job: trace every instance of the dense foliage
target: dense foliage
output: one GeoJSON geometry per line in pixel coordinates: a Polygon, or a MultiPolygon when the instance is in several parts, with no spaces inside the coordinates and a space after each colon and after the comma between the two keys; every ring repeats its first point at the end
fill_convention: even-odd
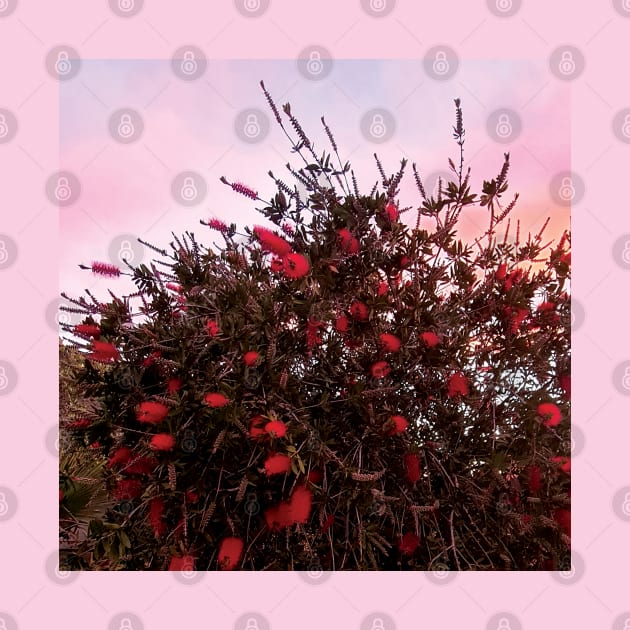
{"type": "Polygon", "coordinates": [[[103,304],[91,296],[70,300],[84,323],[66,327],[67,336],[86,356],[71,378],[93,409],[62,419],[62,433],[106,460],[103,482],[113,502],[104,517],[91,519],[88,534],[65,558],[68,567],[124,569],[387,569],[552,569],[569,553],[570,235],[544,245],[541,232],[522,240],[509,219],[517,197],[505,205],[509,155],[495,178],[484,182],[480,195],[470,191],[470,171],[464,172],[462,111],[456,100],[453,134],[459,148],[459,166],[449,159],[455,181],[429,196],[413,164],[420,201],[413,218],[397,199],[406,161],[389,177],[376,157],[381,184],[361,195],[350,166],[341,162],[333,135],[321,119],[333,151],[319,155],[287,104],[280,112],[262,85],[268,104],[303,165],[289,170],[296,181],[290,186],[270,172],[278,193],[266,202],[244,183],[221,181],[259,204],[268,224],[237,233],[237,226],[209,219],[204,236],[176,235],[167,250],[151,245],[157,260],[123,270],[101,262],[88,267],[101,276],[131,275],[138,291],[103,304]],[[462,210],[479,204],[487,209],[490,227],[473,244],[459,241],[456,230],[462,210]]]}

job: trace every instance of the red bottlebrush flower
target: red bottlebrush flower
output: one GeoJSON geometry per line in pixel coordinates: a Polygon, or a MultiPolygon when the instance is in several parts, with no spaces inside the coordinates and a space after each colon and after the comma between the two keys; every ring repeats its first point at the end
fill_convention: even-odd
{"type": "Polygon", "coordinates": [[[246,366],[250,367],[255,365],[258,361],[260,356],[258,352],[254,351],[247,351],[243,356],[243,360],[246,366]]]}
{"type": "Polygon", "coordinates": [[[330,514],[325,520],[322,525],[321,528],[321,532],[325,532],[334,524],[335,518],[334,514],[330,514]]]}
{"type": "MultiPolygon", "coordinates": [[[[401,269],[405,269],[410,266],[411,262],[411,258],[405,255],[402,255],[398,260],[398,267],[401,269]]],[[[406,285],[408,286],[411,284],[409,283],[406,285]]]]}
{"type": "Polygon", "coordinates": [[[337,332],[342,333],[346,333],[349,328],[349,319],[344,315],[340,315],[342,316],[337,317],[335,321],[335,328],[337,332]]]}
{"type": "Polygon", "coordinates": [[[164,503],[162,497],[153,497],[149,504],[149,521],[156,537],[161,536],[166,530],[166,524],[162,519],[164,507],[164,503]]]}
{"type": "Polygon", "coordinates": [[[410,555],[414,553],[417,548],[419,544],[419,538],[416,534],[411,532],[406,532],[402,537],[399,545],[399,549],[402,554],[410,555]]]}
{"type": "Polygon", "coordinates": [[[264,463],[265,473],[269,476],[276,474],[282,474],[288,472],[290,469],[291,464],[290,459],[287,455],[280,453],[274,453],[269,456],[264,463]]]}
{"type": "Polygon", "coordinates": [[[195,491],[191,490],[187,490],[185,494],[186,498],[186,499],[189,503],[193,504],[197,503],[199,499],[199,495],[195,491]]]}
{"type": "Polygon", "coordinates": [[[504,282],[504,288],[506,291],[509,290],[516,284],[522,280],[524,276],[524,272],[520,269],[515,269],[508,275],[504,282]]]}
{"type": "Polygon", "coordinates": [[[161,352],[159,351],[153,351],[143,362],[143,367],[147,368],[154,364],[156,360],[157,359],[161,357],[161,352]]]}
{"type": "Polygon", "coordinates": [[[96,340],[92,340],[92,349],[93,351],[91,357],[99,360],[103,360],[107,361],[116,360],[120,358],[119,352],[112,343],[104,342],[96,340]]]}
{"type": "Polygon", "coordinates": [[[161,433],[153,436],[150,441],[149,445],[151,449],[162,451],[169,451],[173,449],[175,445],[175,440],[173,436],[169,434],[165,433],[161,433]]]}
{"type": "Polygon", "coordinates": [[[439,339],[438,335],[430,331],[421,333],[421,337],[423,341],[427,346],[427,347],[431,348],[439,344],[439,339]]]}
{"type": "Polygon", "coordinates": [[[501,264],[500,264],[495,273],[495,276],[497,280],[504,280],[506,276],[507,272],[507,264],[503,263],[501,264]]]}
{"type": "Polygon", "coordinates": [[[539,467],[532,464],[529,468],[529,478],[528,485],[530,492],[535,493],[539,491],[541,487],[541,471],[539,467]]]}
{"type": "Polygon", "coordinates": [[[236,182],[231,184],[231,186],[234,191],[244,195],[245,196],[254,200],[256,200],[258,196],[258,193],[244,184],[240,182],[236,182]]]}
{"type": "Polygon", "coordinates": [[[571,376],[568,374],[563,374],[559,376],[560,386],[564,393],[564,399],[569,400],[571,396],[571,376]]]}
{"type": "Polygon", "coordinates": [[[120,276],[121,272],[119,268],[114,265],[102,262],[92,262],[91,269],[94,274],[100,275],[108,277],[116,277],[120,276]]]}
{"type": "Polygon", "coordinates": [[[537,310],[539,312],[545,312],[552,311],[555,309],[556,305],[552,302],[545,301],[538,305],[537,310]]]}
{"type": "Polygon", "coordinates": [[[543,418],[543,424],[548,427],[555,427],[560,423],[562,416],[560,409],[554,403],[548,402],[539,404],[537,408],[538,415],[543,418]]]}
{"type": "Polygon", "coordinates": [[[256,415],[250,422],[249,433],[249,437],[255,439],[259,439],[267,436],[265,429],[266,419],[261,415],[256,415]]]}
{"type": "Polygon", "coordinates": [[[569,252],[564,254],[560,257],[560,262],[564,263],[568,265],[571,265],[571,253],[569,252]]]}
{"type": "Polygon", "coordinates": [[[252,229],[254,233],[260,241],[263,251],[271,252],[281,257],[285,256],[291,252],[291,244],[282,237],[276,234],[272,231],[262,226],[256,226],[252,229]]]}
{"type": "Polygon", "coordinates": [[[382,281],[378,283],[377,294],[378,296],[382,296],[388,293],[389,289],[389,285],[386,281],[382,281]]]}
{"type": "Polygon", "coordinates": [[[74,326],[73,330],[75,334],[80,335],[86,337],[92,337],[95,339],[99,339],[101,331],[100,327],[98,325],[88,324],[79,324],[74,326]]]}
{"type": "Polygon", "coordinates": [[[285,423],[279,420],[275,420],[267,423],[264,428],[264,431],[272,437],[278,438],[285,437],[287,429],[285,423]]]}
{"type": "Polygon", "coordinates": [[[208,333],[212,338],[220,333],[220,329],[216,321],[212,320],[208,320],[206,324],[206,326],[208,333]]]}
{"type": "Polygon", "coordinates": [[[169,571],[173,571],[190,572],[194,571],[194,556],[185,555],[187,556],[180,557],[172,556],[169,566],[169,571]]]}
{"type": "Polygon", "coordinates": [[[243,542],[240,538],[232,537],[224,538],[220,545],[218,555],[218,565],[221,570],[232,570],[237,567],[240,560],[243,549],[243,542]]]}
{"type": "Polygon", "coordinates": [[[323,327],[324,323],[320,321],[317,321],[309,317],[307,324],[306,330],[307,346],[310,350],[314,345],[321,343],[322,339],[319,333],[319,329],[323,327]]]}
{"type": "Polygon", "coordinates": [[[283,270],[284,266],[282,258],[275,256],[271,259],[270,265],[270,269],[274,272],[279,272],[283,270]]]}
{"type": "Polygon", "coordinates": [[[83,418],[84,419],[79,419],[75,421],[71,422],[66,425],[67,428],[74,429],[84,429],[88,427],[91,423],[89,419],[83,418]]]}
{"type": "Polygon", "coordinates": [[[380,340],[383,347],[386,351],[391,352],[397,352],[401,346],[401,342],[399,338],[392,334],[386,333],[382,333],[380,336],[380,340]]]}
{"type": "Polygon", "coordinates": [[[223,407],[231,402],[230,400],[226,398],[223,394],[219,393],[207,393],[204,398],[205,401],[210,407],[215,408],[223,407]]]}
{"type": "Polygon", "coordinates": [[[468,383],[466,378],[463,374],[458,372],[454,374],[449,378],[448,385],[448,396],[453,397],[457,395],[466,396],[469,392],[468,387],[468,383]]]}
{"type": "Polygon", "coordinates": [[[167,383],[167,390],[170,396],[174,394],[181,389],[183,383],[181,378],[177,377],[172,377],[174,378],[169,379],[167,383]]]}
{"type": "Polygon", "coordinates": [[[159,462],[153,457],[139,457],[124,467],[123,472],[127,474],[148,475],[152,474],[159,462]]]}
{"type": "Polygon", "coordinates": [[[358,321],[365,321],[368,317],[368,310],[367,306],[363,303],[359,301],[354,301],[349,308],[349,312],[352,318],[358,321]]]}
{"type": "Polygon", "coordinates": [[[108,462],[108,466],[110,467],[127,464],[131,460],[132,456],[132,452],[130,448],[126,447],[121,447],[116,450],[110,457],[108,462]]]}
{"type": "Polygon", "coordinates": [[[222,233],[227,233],[228,227],[224,222],[220,220],[215,218],[211,218],[208,222],[208,226],[212,229],[218,231],[222,233]]]}
{"type": "Polygon", "coordinates": [[[553,513],[553,517],[565,534],[570,537],[571,533],[571,514],[570,510],[563,508],[557,508],[553,513]]]}
{"type": "Polygon", "coordinates": [[[551,458],[551,461],[559,465],[560,469],[564,472],[568,474],[571,470],[571,459],[566,456],[556,456],[551,458]]]}
{"type": "Polygon", "coordinates": [[[405,417],[400,415],[395,415],[390,418],[390,421],[386,424],[391,426],[387,431],[388,435],[396,435],[405,431],[408,427],[409,423],[405,417]]]}
{"type": "Polygon", "coordinates": [[[291,279],[298,279],[303,277],[308,274],[310,267],[308,260],[303,255],[296,253],[289,253],[284,256],[283,261],[283,271],[285,276],[291,279]]]}
{"type": "Polygon", "coordinates": [[[323,477],[322,471],[318,469],[313,469],[308,473],[307,477],[308,481],[314,484],[320,483],[322,481],[323,477]]]}
{"type": "Polygon", "coordinates": [[[166,288],[167,288],[178,293],[182,292],[182,287],[178,284],[170,282],[165,283],[166,288]]]}
{"type": "Polygon", "coordinates": [[[386,207],[385,208],[385,214],[390,221],[392,222],[398,219],[399,215],[399,211],[393,203],[388,203],[386,207]]]}
{"type": "Polygon", "coordinates": [[[164,420],[168,414],[169,410],[164,404],[152,401],[145,401],[136,408],[136,419],[141,422],[156,424],[164,420]]]}
{"type": "Polygon", "coordinates": [[[352,255],[358,253],[360,247],[358,239],[352,235],[352,234],[347,228],[343,228],[337,231],[342,250],[345,254],[352,255]]]}
{"type": "Polygon", "coordinates": [[[420,478],[420,459],[418,455],[414,453],[406,453],[404,456],[404,464],[406,476],[407,480],[411,483],[416,483],[420,478]]]}
{"type": "Polygon", "coordinates": [[[306,523],[308,520],[310,515],[312,503],[312,493],[309,489],[302,485],[296,487],[291,496],[290,501],[290,516],[294,524],[295,523],[306,523]]]}
{"type": "Polygon", "coordinates": [[[141,481],[136,479],[120,479],[114,491],[114,495],[117,500],[131,500],[140,497],[143,491],[143,485],[141,481]]]}
{"type": "Polygon", "coordinates": [[[100,448],[101,445],[100,444],[98,441],[96,441],[90,444],[90,448],[95,449],[100,448]]]}
{"type": "Polygon", "coordinates": [[[293,523],[290,514],[290,505],[286,502],[282,502],[278,505],[272,507],[265,511],[265,519],[268,527],[273,531],[277,531],[289,526],[293,523]]]}
{"type": "Polygon", "coordinates": [[[383,378],[389,375],[390,371],[390,365],[385,361],[378,361],[372,364],[370,368],[370,372],[373,378],[383,378]]]}

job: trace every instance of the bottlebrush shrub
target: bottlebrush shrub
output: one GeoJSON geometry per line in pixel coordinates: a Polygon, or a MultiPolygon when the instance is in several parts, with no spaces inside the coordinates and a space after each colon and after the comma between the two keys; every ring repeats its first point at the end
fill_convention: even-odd
{"type": "Polygon", "coordinates": [[[157,260],[120,271],[132,277],[138,291],[103,304],[90,297],[71,300],[84,325],[72,339],[86,356],[75,377],[96,405],[87,425],[61,430],[108,458],[106,483],[115,505],[101,525],[90,527],[92,548],[83,547],[70,564],[90,568],[105,555],[99,537],[113,526],[124,531],[131,545],[114,566],[126,569],[166,569],[180,566],[183,558],[197,570],[416,569],[550,569],[568,554],[569,469],[553,458],[570,456],[569,232],[553,243],[543,243],[542,231],[523,240],[509,218],[518,196],[504,204],[510,162],[507,153],[496,177],[484,182],[480,195],[470,191],[470,169],[464,172],[462,111],[456,100],[454,136],[459,148],[459,166],[449,160],[455,179],[429,197],[415,164],[412,169],[420,200],[412,221],[398,198],[407,160],[389,177],[375,155],[380,181],[368,195],[360,193],[350,164],[342,164],[334,137],[323,118],[322,125],[333,150],[320,155],[287,104],[280,111],[261,83],[268,104],[304,165],[287,167],[296,181],[292,186],[270,173],[278,192],[267,202],[245,184],[222,181],[255,203],[269,224],[245,228],[244,233],[215,219],[204,223],[208,232],[175,236],[167,250],[151,245],[157,260]],[[462,212],[477,205],[487,209],[488,229],[473,244],[460,241],[456,230],[462,212]]]}

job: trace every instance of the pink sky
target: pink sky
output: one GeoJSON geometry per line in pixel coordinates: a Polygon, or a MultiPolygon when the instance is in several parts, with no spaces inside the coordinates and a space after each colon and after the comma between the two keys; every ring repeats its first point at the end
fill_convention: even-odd
{"type": "MultiPolygon", "coordinates": [[[[510,192],[521,192],[517,215],[521,220],[521,233],[536,232],[549,215],[552,219],[546,235],[553,239],[569,226],[569,208],[554,205],[549,193],[549,181],[558,172],[570,169],[570,144],[569,91],[565,85],[547,84],[548,79],[532,61],[463,60],[455,78],[444,82],[431,81],[423,72],[421,61],[338,60],[329,78],[316,83],[300,77],[293,61],[210,61],[205,76],[194,82],[182,82],[173,75],[168,61],[85,61],[81,82],[71,81],[61,87],[61,167],[77,173],[83,189],[78,203],[59,210],[62,245],[60,257],[60,288],[77,297],[86,286],[103,298],[107,287],[123,292],[127,282],[100,280],[76,267],[97,260],[109,261],[108,247],[121,234],[134,234],[163,247],[175,233],[191,230],[203,241],[215,236],[198,221],[213,216],[243,226],[265,222],[251,201],[236,194],[218,181],[221,175],[244,182],[268,199],[275,191],[267,170],[290,182],[284,163],[300,164],[271,115],[269,136],[259,144],[247,144],[234,135],[234,120],[239,111],[252,107],[270,114],[258,84],[262,78],[279,106],[288,100],[319,152],[329,148],[318,119],[324,115],[334,134],[343,160],[350,159],[363,192],[368,194],[378,175],[372,155],[376,151],[388,172],[396,171],[402,156],[409,158],[408,175],[401,186],[400,205],[419,205],[410,167],[415,160],[422,175],[448,170],[448,156],[458,163],[458,149],[452,138],[453,98],[462,99],[466,132],[465,159],[472,168],[473,192],[480,192],[481,180],[497,176],[506,150],[511,152],[510,192]],[[109,113],[124,106],[139,110],[144,120],[144,133],[138,142],[127,145],[115,143],[108,134],[109,113]],[[489,139],[485,126],[489,113],[501,106],[517,110],[524,124],[520,137],[507,146],[489,139]],[[204,201],[192,207],[179,206],[171,197],[171,180],[183,170],[195,170],[205,177],[209,189],[204,201]],[[363,113],[378,106],[393,111],[397,127],[393,138],[382,144],[369,143],[361,134],[359,121],[363,113]]],[[[487,209],[473,207],[462,214],[461,236],[469,239],[487,226],[487,209]]],[[[416,218],[410,211],[408,222],[416,218]]]]}

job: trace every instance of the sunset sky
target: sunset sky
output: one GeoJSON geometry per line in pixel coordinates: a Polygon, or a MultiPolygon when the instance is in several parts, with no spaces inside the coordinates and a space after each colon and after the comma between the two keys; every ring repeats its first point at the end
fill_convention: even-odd
{"type": "MultiPolygon", "coordinates": [[[[77,174],[83,188],[78,203],[60,209],[60,288],[77,297],[85,286],[104,298],[107,286],[122,291],[127,281],[99,279],[76,267],[97,260],[110,261],[111,242],[125,234],[137,235],[162,247],[176,234],[191,229],[204,243],[217,236],[198,222],[213,217],[242,226],[266,222],[255,209],[255,203],[235,193],[219,181],[220,176],[244,182],[266,199],[275,193],[268,170],[290,182],[285,163],[300,164],[268,108],[258,82],[263,79],[279,107],[288,100],[318,151],[330,150],[319,120],[324,115],[336,138],[342,160],[350,159],[363,193],[369,193],[378,176],[372,153],[377,152],[388,173],[396,171],[403,156],[409,159],[408,174],[401,187],[400,206],[417,206],[420,201],[411,173],[411,162],[416,162],[422,176],[448,169],[449,156],[458,164],[458,148],[452,138],[454,119],[453,98],[461,98],[466,132],[465,160],[472,168],[472,192],[480,192],[481,181],[498,175],[505,151],[511,151],[510,193],[521,192],[517,215],[522,221],[521,233],[537,232],[548,215],[552,219],[546,235],[554,239],[569,226],[569,208],[555,205],[548,188],[555,173],[570,169],[570,95],[567,86],[550,82],[543,68],[530,61],[482,59],[461,61],[457,76],[441,83],[425,76],[421,60],[336,60],[331,74],[323,81],[310,81],[301,76],[294,60],[210,60],[204,77],[188,83],[173,75],[170,60],[85,60],[79,79],[61,84],[61,167],[77,174]],[[490,112],[502,107],[517,110],[523,122],[522,134],[511,144],[499,144],[489,137],[485,124],[490,112]],[[145,129],[137,142],[123,145],[112,140],[107,127],[112,111],[128,107],[140,111],[145,129]],[[197,171],[207,180],[207,195],[201,203],[188,207],[177,204],[171,194],[171,181],[181,170],[197,171]],[[392,112],[397,126],[391,139],[378,145],[362,136],[359,119],[372,108],[383,108],[392,112]],[[237,137],[233,124],[240,111],[252,107],[268,114],[270,132],[262,142],[250,144],[237,137]]],[[[466,238],[478,235],[487,225],[487,209],[474,207],[462,214],[461,235],[466,238]]],[[[415,221],[415,212],[407,213],[407,222],[415,221]]]]}

